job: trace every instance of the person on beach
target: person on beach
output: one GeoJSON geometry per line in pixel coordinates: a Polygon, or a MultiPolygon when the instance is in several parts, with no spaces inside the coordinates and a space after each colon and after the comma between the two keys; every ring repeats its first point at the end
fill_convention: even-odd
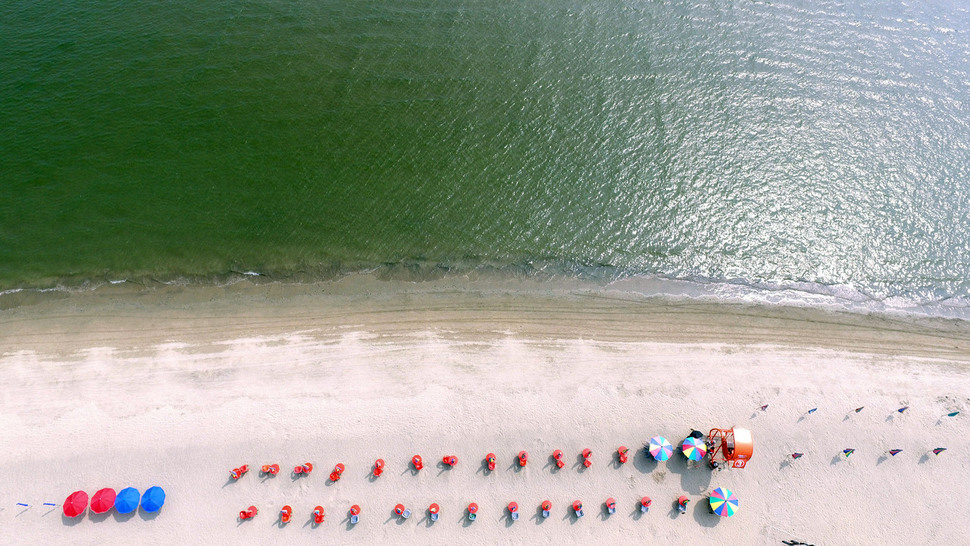
{"type": "Polygon", "coordinates": [[[768,404],[764,404],[766,405],[762,405],[760,408],[761,411],[766,411],[767,407],[768,409],[768,404]]]}
{"type": "Polygon", "coordinates": [[[864,406],[860,407],[859,407],[854,410],[856,412],[854,413],[858,413],[861,412],[864,408],[864,406]]]}
{"type": "Polygon", "coordinates": [[[807,411],[808,414],[811,414],[817,411],[818,408],[816,407],[817,408],[813,408],[807,411]]]}

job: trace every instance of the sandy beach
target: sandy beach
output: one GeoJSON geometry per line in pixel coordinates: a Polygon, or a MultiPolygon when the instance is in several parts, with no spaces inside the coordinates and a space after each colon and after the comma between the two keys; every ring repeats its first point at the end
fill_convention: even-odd
{"type": "Polygon", "coordinates": [[[388,282],[362,276],[337,282],[299,285],[237,283],[227,287],[110,287],[74,294],[11,294],[0,301],[0,526],[0,544],[101,543],[245,544],[334,542],[402,544],[589,543],[608,540],[717,544],[781,544],[783,540],[820,544],[917,544],[963,542],[970,533],[964,510],[970,405],[970,327],[963,322],[860,315],[779,307],[750,307],[642,298],[611,287],[480,281],[388,282]],[[692,429],[748,427],[755,437],[754,457],[746,469],[689,468],[679,453],[663,464],[646,459],[641,448],[655,434],[679,443],[692,429]],[[62,516],[60,505],[73,490],[163,486],[169,497],[159,514],[62,516]],[[729,519],[709,514],[705,496],[716,487],[729,487],[740,499],[739,512],[729,519]],[[622,444],[637,452],[626,465],[614,464],[614,451],[622,444]],[[555,448],[566,452],[567,467],[555,472],[548,457],[555,448]],[[310,525],[310,510],[319,503],[328,513],[323,525],[310,525]],[[293,522],[281,527],[276,514],[285,503],[294,508],[293,522]],[[288,471],[304,461],[315,465],[312,475],[294,478],[288,471]],[[257,467],[273,462],[284,468],[278,477],[261,477],[257,467]],[[587,508],[584,519],[571,518],[567,505],[579,498],[587,508]],[[672,503],[681,494],[693,500],[686,515],[677,515],[672,503]],[[339,483],[329,483],[326,476],[338,461],[348,468],[339,483]],[[488,451],[498,454],[497,471],[484,473],[481,462],[488,451]],[[463,508],[473,501],[482,506],[478,520],[469,524],[463,508]],[[511,522],[504,509],[511,500],[522,506],[522,519],[511,522]],[[441,520],[431,524],[425,511],[432,501],[442,505],[441,520]],[[260,508],[256,518],[240,523],[236,515],[250,504],[260,508]],[[368,479],[375,458],[388,461],[383,477],[368,479]],[[391,513],[398,502],[412,509],[415,516],[401,521],[391,513]],[[415,475],[407,464],[414,453],[424,456],[425,469],[415,475]],[[512,463],[517,452],[528,449],[532,461],[521,470],[512,463]],[[593,466],[583,470],[578,457],[583,448],[593,449],[593,466]],[[551,518],[538,518],[538,505],[547,498],[554,504],[551,518]],[[243,463],[253,470],[235,483],[228,472],[243,463]],[[618,512],[608,517],[601,507],[608,496],[617,498],[618,512]],[[645,494],[655,501],[649,513],[641,514],[636,503],[645,494]],[[362,506],[361,523],[349,525],[348,508],[362,506]],[[450,470],[438,463],[447,453],[460,459],[450,470]]]}

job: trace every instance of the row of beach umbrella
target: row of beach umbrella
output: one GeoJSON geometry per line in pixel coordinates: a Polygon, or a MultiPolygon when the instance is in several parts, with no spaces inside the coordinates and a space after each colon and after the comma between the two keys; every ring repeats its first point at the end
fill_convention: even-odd
{"type": "MultiPolygon", "coordinates": [[[[140,494],[138,490],[132,487],[127,487],[116,493],[113,488],[104,488],[97,491],[90,499],[90,507],[92,512],[99,514],[106,512],[113,507],[121,514],[133,512],[140,505],[145,512],[157,512],[165,503],[165,492],[161,487],[153,486],[146,490],[144,494],[140,494]]],[[[64,514],[70,518],[81,516],[89,505],[89,498],[87,493],[83,491],[75,491],[66,498],[63,507],[64,514]]]]}
{"type": "MultiPolygon", "coordinates": [[[[682,442],[681,449],[686,458],[692,461],[699,461],[705,458],[709,449],[703,437],[699,437],[689,436],[682,442]]],[[[673,452],[673,446],[667,439],[661,436],[656,436],[650,439],[646,449],[653,458],[658,461],[665,461],[669,459],[673,452]]]]}

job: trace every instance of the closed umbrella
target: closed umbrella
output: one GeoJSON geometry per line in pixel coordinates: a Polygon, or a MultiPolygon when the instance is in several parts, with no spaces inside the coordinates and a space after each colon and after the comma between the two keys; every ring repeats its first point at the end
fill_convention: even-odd
{"type": "Polygon", "coordinates": [[[142,497],[141,504],[142,509],[148,512],[156,512],[164,505],[165,499],[165,493],[163,489],[157,486],[153,486],[146,490],[142,497]]]}
{"type": "Polygon", "coordinates": [[[83,491],[76,491],[67,497],[63,506],[63,511],[66,516],[71,517],[77,517],[83,514],[88,504],[88,495],[83,491]]]}
{"type": "Polygon", "coordinates": [[[115,507],[118,513],[125,514],[130,513],[137,509],[140,498],[140,494],[138,490],[132,487],[127,487],[118,492],[115,498],[115,507]]]}
{"type": "Polygon", "coordinates": [[[113,507],[116,497],[116,491],[112,488],[104,488],[99,490],[92,496],[90,505],[93,512],[99,514],[106,512],[113,507]]]}

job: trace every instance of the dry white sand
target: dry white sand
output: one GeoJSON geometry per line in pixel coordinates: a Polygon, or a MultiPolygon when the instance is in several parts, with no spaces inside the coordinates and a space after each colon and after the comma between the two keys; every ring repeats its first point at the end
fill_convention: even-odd
{"type": "Polygon", "coordinates": [[[892,544],[963,543],[970,534],[965,505],[968,465],[970,327],[958,322],[897,320],[802,311],[635,300],[627,295],[579,287],[554,293],[532,284],[518,290],[473,283],[458,287],[444,282],[394,285],[365,278],[319,285],[149,289],[130,292],[114,287],[58,299],[45,297],[0,312],[0,542],[7,544],[101,543],[257,544],[322,540],[364,543],[590,543],[601,540],[746,544],[797,540],[818,544],[892,544]],[[688,468],[680,455],[662,464],[646,460],[640,448],[653,434],[679,441],[693,429],[736,426],[753,430],[756,451],[748,468],[712,474],[706,467],[688,468]],[[60,504],[71,491],[161,485],[169,496],[158,515],[62,517],[60,504]],[[718,485],[734,490],[741,508],[732,519],[710,515],[704,496],[718,485]],[[637,453],[625,466],[614,465],[612,454],[621,443],[637,453]],[[548,456],[556,448],[566,451],[567,467],[554,473],[548,456]],[[687,515],[676,516],[672,503],[682,493],[694,500],[687,515]],[[261,478],[257,466],[275,462],[285,467],[279,477],[261,478]],[[288,471],[307,460],[316,466],[312,476],[294,479],[288,471]],[[277,512],[286,503],[296,510],[293,523],[278,527],[277,512]],[[489,450],[498,454],[498,470],[486,476],[481,461],[489,450]],[[310,526],[309,513],[317,503],[326,507],[326,523],[310,526]],[[583,500],[587,515],[577,522],[566,509],[575,498],[583,500]],[[407,522],[392,517],[392,507],[400,501],[415,512],[407,522]],[[348,467],[341,482],[329,484],[326,476],[338,461],[348,467]],[[582,471],[576,459],[586,446],[594,451],[592,468],[582,471]],[[252,503],[261,511],[255,519],[240,523],[235,514],[252,503]],[[245,463],[253,470],[236,483],[229,480],[229,469],[245,463]],[[473,500],[482,507],[477,522],[464,520],[464,507],[473,500]],[[346,511],[356,502],[363,508],[361,523],[350,527],[346,511]],[[425,457],[425,471],[412,475],[407,462],[416,453],[425,457]],[[514,455],[525,448],[532,457],[526,469],[513,468],[514,455]],[[367,478],[376,457],[388,461],[383,477],[367,478]],[[431,501],[442,505],[441,519],[432,525],[425,516],[431,501]],[[539,503],[548,498],[555,505],[548,521],[537,517],[539,503]],[[619,501],[616,515],[605,517],[601,505],[610,495],[619,501]],[[514,499],[523,518],[512,524],[503,508],[514,499]],[[655,500],[650,512],[641,516],[635,503],[646,494],[655,500]],[[458,455],[458,466],[446,471],[438,464],[444,454],[458,455]],[[927,453],[936,446],[949,448],[940,457],[927,453]],[[787,455],[796,450],[806,455],[793,463],[787,455]]]}

